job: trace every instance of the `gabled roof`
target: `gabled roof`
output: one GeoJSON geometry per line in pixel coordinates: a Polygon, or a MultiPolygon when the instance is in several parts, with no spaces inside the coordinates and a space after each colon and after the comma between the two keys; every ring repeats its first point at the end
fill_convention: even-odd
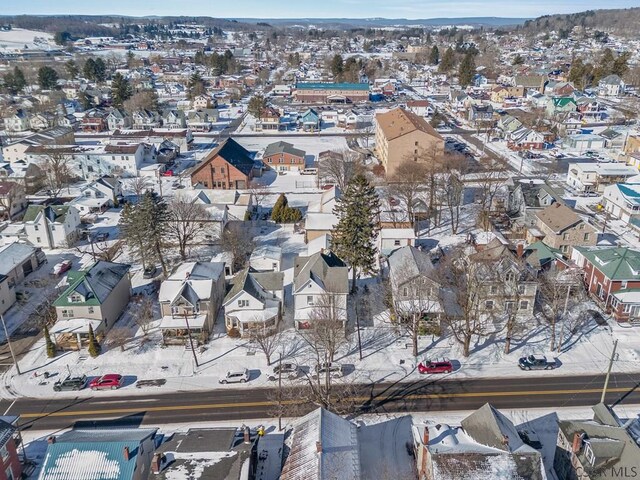
{"type": "Polygon", "coordinates": [[[506,417],[491,405],[487,403],[474,412],[462,421],[461,425],[465,430],[467,434],[480,444],[488,446],[509,452],[523,452],[534,451],[531,447],[527,446],[521,439],[513,423],[506,417]]]}
{"type": "Polygon", "coordinates": [[[587,260],[611,280],[636,280],[640,279],[640,251],[634,250],[627,247],[608,247],[604,248],[590,247],[574,247],[574,249],[584,256],[587,260]]]}
{"type": "Polygon", "coordinates": [[[557,234],[583,221],[575,212],[568,207],[558,202],[557,201],[543,210],[535,213],[539,220],[557,234]]]}
{"type": "Polygon", "coordinates": [[[22,265],[23,262],[29,258],[35,255],[38,249],[30,245],[19,243],[12,243],[0,249],[0,275],[5,275],[15,269],[17,265],[22,265]]]}
{"type": "Polygon", "coordinates": [[[541,241],[531,243],[525,250],[525,257],[530,266],[538,270],[543,268],[551,262],[558,260],[565,261],[561,251],[547,245],[541,241]]]}
{"type": "Polygon", "coordinates": [[[431,261],[429,254],[413,246],[405,246],[394,251],[388,259],[390,274],[392,281],[395,285],[400,285],[408,281],[412,281],[419,276],[425,276],[429,278],[435,278],[435,270],[431,261]]]}
{"type": "Polygon", "coordinates": [[[237,274],[231,281],[231,287],[224,299],[225,304],[231,300],[242,291],[246,292],[256,299],[261,300],[268,296],[267,291],[278,291],[283,289],[284,277],[284,272],[268,272],[260,273],[251,271],[249,266],[237,274]]]}
{"type": "Polygon", "coordinates": [[[270,144],[267,146],[263,154],[263,157],[268,157],[272,155],[280,154],[284,153],[303,158],[304,159],[306,152],[302,150],[296,148],[290,143],[282,141],[278,141],[270,144]]]}
{"type": "Polygon", "coordinates": [[[228,138],[214,149],[199,166],[193,171],[192,175],[199,171],[203,168],[208,165],[210,161],[217,157],[220,157],[246,175],[250,173],[254,163],[248,150],[231,138],[228,138]]]}
{"type": "Polygon", "coordinates": [[[50,222],[57,223],[64,223],[67,214],[68,214],[71,207],[67,206],[52,206],[30,205],[27,209],[23,218],[23,222],[28,222],[35,221],[39,214],[43,213],[50,222]]]}
{"type": "Polygon", "coordinates": [[[305,284],[310,278],[317,283],[328,292],[345,294],[349,292],[348,277],[348,269],[345,263],[331,251],[326,252],[317,252],[309,257],[301,256],[296,257],[294,264],[294,293],[305,284]]]}
{"type": "Polygon", "coordinates": [[[224,264],[221,262],[190,262],[181,264],[171,276],[161,284],[159,295],[159,301],[172,303],[176,302],[179,298],[183,298],[192,305],[196,305],[201,301],[209,300],[211,295],[213,283],[217,281],[220,277],[224,275],[224,264]]]}
{"type": "Polygon", "coordinates": [[[128,273],[131,265],[98,261],[85,270],[69,272],[68,277],[69,285],[54,303],[54,306],[59,306],[63,307],[67,306],[78,305],[68,300],[75,292],[86,299],[79,305],[92,305],[97,306],[102,304],[110,295],[113,290],[128,273]]]}
{"type": "Polygon", "coordinates": [[[336,479],[347,480],[360,480],[360,460],[357,430],[356,425],[349,421],[321,407],[295,422],[293,429],[290,451],[285,461],[282,471],[281,480],[332,480],[336,479]]]}
{"type": "Polygon", "coordinates": [[[378,114],[375,117],[387,140],[390,141],[415,131],[420,131],[441,140],[443,139],[438,132],[423,118],[401,107],[397,107],[387,112],[378,114]]]}

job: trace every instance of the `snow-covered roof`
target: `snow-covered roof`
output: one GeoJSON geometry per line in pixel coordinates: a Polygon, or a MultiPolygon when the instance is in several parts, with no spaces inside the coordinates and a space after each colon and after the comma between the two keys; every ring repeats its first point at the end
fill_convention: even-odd
{"type": "Polygon", "coordinates": [[[211,294],[213,283],[217,281],[224,273],[224,264],[220,262],[188,262],[180,265],[172,275],[161,284],[159,295],[159,301],[172,303],[181,297],[190,302],[196,302],[209,299],[211,294]]]}
{"type": "MultiPolygon", "coordinates": [[[[161,320],[159,326],[160,329],[169,329],[186,328],[186,324],[184,316],[164,316],[161,320]]],[[[206,313],[201,315],[191,316],[187,319],[190,329],[202,329],[206,322],[206,313]]]]}
{"type": "Polygon", "coordinates": [[[286,460],[282,471],[281,480],[319,480],[340,478],[342,480],[356,480],[360,478],[360,459],[356,425],[325,409],[319,408],[297,421],[293,429],[291,448],[286,460]]]}
{"type": "Polygon", "coordinates": [[[412,239],[416,238],[415,231],[411,228],[382,228],[380,231],[380,239],[412,239]]]}
{"type": "Polygon", "coordinates": [[[92,326],[94,331],[99,327],[102,322],[101,320],[82,318],[72,318],[74,319],[62,320],[58,320],[50,329],[50,333],[54,334],[73,333],[88,334],[90,325],[92,326]]]}
{"type": "Polygon", "coordinates": [[[308,213],[306,218],[305,225],[305,230],[314,230],[331,231],[338,222],[338,219],[336,215],[332,213],[308,213]]]}

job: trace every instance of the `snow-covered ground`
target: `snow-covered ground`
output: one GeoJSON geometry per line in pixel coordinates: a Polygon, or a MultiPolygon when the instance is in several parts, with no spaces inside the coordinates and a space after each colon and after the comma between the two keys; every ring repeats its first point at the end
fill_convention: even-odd
{"type": "Polygon", "coordinates": [[[14,28],[9,31],[0,31],[0,52],[9,52],[26,49],[49,49],[55,47],[53,40],[53,35],[45,32],[28,30],[19,28],[14,28]]]}

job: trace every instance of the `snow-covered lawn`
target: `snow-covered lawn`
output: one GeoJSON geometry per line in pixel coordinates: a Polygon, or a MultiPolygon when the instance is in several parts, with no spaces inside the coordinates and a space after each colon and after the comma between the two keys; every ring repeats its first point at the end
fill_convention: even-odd
{"type": "Polygon", "coordinates": [[[9,31],[0,31],[0,52],[6,52],[25,49],[47,49],[51,48],[55,45],[53,41],[53,35],[45,32],[28,30],[19,28],[14,28],[9,31]]]}

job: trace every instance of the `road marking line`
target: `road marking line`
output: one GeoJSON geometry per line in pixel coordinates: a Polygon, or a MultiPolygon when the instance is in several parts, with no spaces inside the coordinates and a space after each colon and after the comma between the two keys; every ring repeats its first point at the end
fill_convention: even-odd
{"type": "MultiPolygon", "coordinates": [[[[277,406],[278,401],[261,401],[259,402],[248,402],[190,405],[163,406],[132,408],[122,408],[95,410],[61,411],[48,413],[20,413],[21,418],[58,417],[125,414],[132,413],[146,413],[153,412],[198,410],[249,407],[277,406]]],[[[534,395],[570,395],[596,393],[600,393],[602,388],[592,388],[590,389],[556,390],[534,391],[490,392],[444,393],[422,394],[413,394],[400,397],[396,400],[406,400],[452,398],[497,397],[519,396],[524,397],[534,395]]],[[[607,393],[628,393],[632,388],[620,388],[608,388],[607,393]]],[[[386,400],[396,401],[393,395],[373,399],[376,403],[386,400]]],[[[351,397],[350,400],[363,402],[370,401],[372,397],[351,397]]],[[[290,400],[281,402],[285,405],[292,405],[306,402],[290,400]]]]}
{"type": "Polygon", "coordinates": [[[5,416],[8,415],[9,410],[13,407],[17,400],[18,399],[14,399],[14,400],[6,410],[4,413],[5,416]]]}

